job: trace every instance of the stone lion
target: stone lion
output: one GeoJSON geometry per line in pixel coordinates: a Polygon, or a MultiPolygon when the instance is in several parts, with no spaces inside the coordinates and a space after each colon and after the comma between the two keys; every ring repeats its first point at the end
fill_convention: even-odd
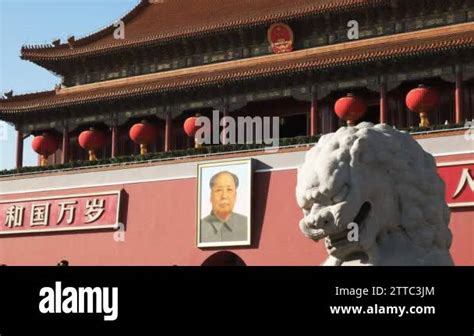
{"type": "Polygon", "coordinates": [[[453,261],[449,252],[452,236],[448,227],[450,212],[445,200],[444,183],[438,175],[434,158],[423,150],[419,144],[407,133],[401,132],[384,124],[375,125],[365,122],[353,127],[342,127],[336,132],[322,136],[320,140],[306,155],[304,164],[298,170],[296,193],[298,205],[302,208],[304,217],[300,222],[300,228],[304,235],[316,241],[324,238],[329,257],[322,265],[452,265],[453,261]]]}

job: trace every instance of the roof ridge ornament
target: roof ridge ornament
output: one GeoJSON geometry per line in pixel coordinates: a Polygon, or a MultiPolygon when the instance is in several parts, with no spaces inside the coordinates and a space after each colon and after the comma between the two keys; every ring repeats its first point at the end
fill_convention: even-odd
{"type": "Polygon", "coordinates": [[[69,37],[68,37],[67,41],[71,49],[74,48],[75,42],[75,36],[73,35],[69,37]]]}
{"type": "Polygon", "coordinates": [[[58,38],[59,39],[55,39],[52,41],[52,45],[55,47],[59,46],[61,42],[62,41],[58,38]]]}
{"type": "Polygon", "coordinates": [[[12,90],[9,91],[4,93],[3,95],[4,99],[11,99],[13,96],[14,91],[12,90]]]}

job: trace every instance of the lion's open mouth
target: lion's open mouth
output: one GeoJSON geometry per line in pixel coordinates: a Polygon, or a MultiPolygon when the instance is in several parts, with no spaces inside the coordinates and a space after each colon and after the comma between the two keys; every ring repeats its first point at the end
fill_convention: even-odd
{"type": "MultiPolygon", "coordinates": [[[[348,237],[351,230],[354,230],[354,227],[348,224],[344,230],[342,231],[331,234],[328,235],[326,239],[326,247],[331,253],[338,249],[342,248],[352,243],[356,243],[358,242],[349,241],[348,237]]],[[[365,224],[365,220],[366,220],[371,210],[371,206],[370,202],[364,202],[356,215],[352,222],[358,225],[359,235],[365,224]]]]}

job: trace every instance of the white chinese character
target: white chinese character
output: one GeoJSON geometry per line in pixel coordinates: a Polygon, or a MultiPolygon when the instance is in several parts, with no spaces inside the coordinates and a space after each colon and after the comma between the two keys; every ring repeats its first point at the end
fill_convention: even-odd
{"type": "Polygon", "coordinates": [[[105,210],[104,207],[105,203],[103,199],[93,199],[87,201],[86,206],[85,216],[87,216],[87,220],[86,223],[90,223],[95,221],[98,220],[105,210]]]}
{"type": "Polygon", "coordinates": [[[19,206],[13,205],[8,208],[6,215],[5,222],[5,226],[9,227],[9,228],[22,226],[23,222],[24,208],[23,206],[19,206]]]}
{"type": "Polygon", "coordinates": [[[75,206],[77,203],[77,201],[63,201],[65,202],[61,202],[58,204],[60,207],[59,214],[57,222],[57,224],[60,224],[63,220],[66,212],[68,212],[68,216],[66,221],[68,225],[69,224],[73,223],[75,214],[75,206]]]}
{"type": "Polygon", "coordinates": [[[49,202],[44,204],[34,204],[32,205],[30,226],[47,226],[49,221],[49,210],[50,206],[49,202]]]}
{"type": "Polygon", "coordinates": [[[464,168],[462,172],[461,179],[460,177],[459,183],[455,192],[452,197],[453,199],[458,197],[461,192],[467,184],[471,190],[472,191],[474,191],[474,180],[472,176],[471,177],[470,169],[468,168],[464,168]]]}

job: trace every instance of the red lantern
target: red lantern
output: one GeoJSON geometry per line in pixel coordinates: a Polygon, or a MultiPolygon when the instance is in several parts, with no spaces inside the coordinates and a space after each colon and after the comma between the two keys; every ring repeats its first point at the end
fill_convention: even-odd
{"type": "MultiPolygon", "coordinates": [[[[196,116],[190,117],[186,119],[183,125],[183,128],[186,134],[190,137],[195,137],[196,132],[203,126],[197,126],[197,121],[200,116],[198,113],[196,116]]],[[[197,148],[201,147],[201,145],[197,139],[195,139],[195,147],[197,148]]]]}
{"type": "Polygon", "coordinates": [[[186,119],[183,126],[185,133],[190,137],[194,137],[196,133],[199,128],[196,125],[197,119],[199,118],[195,117],[190,117],[186,119]]]}
{"type": "Polygon", "coordinates": [[[140,145],[141,155],[145,155],[147,152],[147,145],[151,143],[155,140],[157,135],[156,128],[152,125],[144,121],[141,122],[134,125],[130,128],[129,135],[132,140],[136,143],[140,145]]]}
{"type": "Polygon", "coordinates": [[[97,160],[96,159],[95,151],[103,147],[105,143],[105,137],[103,132],[95,130],[94,128],[89,128],[91,129],[81,132],[78,140],[81,147],[89,151],[89,161],[97,160]]]}
{"type": "Polygon", "coordinates": [[[57,139],[53,136],[47,133],[42,133],[44,134],[35,137],[32,142],[32,147],[34,151],[40,155],[40,165],[45,166],[47,162],[47,157],[55,152],[58,148],[58,144],[57,139]]]}
{"type": "Polygon", "coordinates": [[[437,92],[434,89],[421,85],[419,87],[412,90],[407,94],[406,99],[406,104],[409,109],[415,113],[419,113],[420,117],[420,122],[419,126],[424,127],[429,127],[429,122],[427,113],[438,105],[439,99],[437,92]]]}
{"type": "Polygon", "coordinates": [[[364,99],[359,97],[349,94],[348,95],[337,100],[334,107],[335,112],[339,118],[346,121],[348,126],[351,126],[364,115],[367,109],[367,104],[364,99]]]}

